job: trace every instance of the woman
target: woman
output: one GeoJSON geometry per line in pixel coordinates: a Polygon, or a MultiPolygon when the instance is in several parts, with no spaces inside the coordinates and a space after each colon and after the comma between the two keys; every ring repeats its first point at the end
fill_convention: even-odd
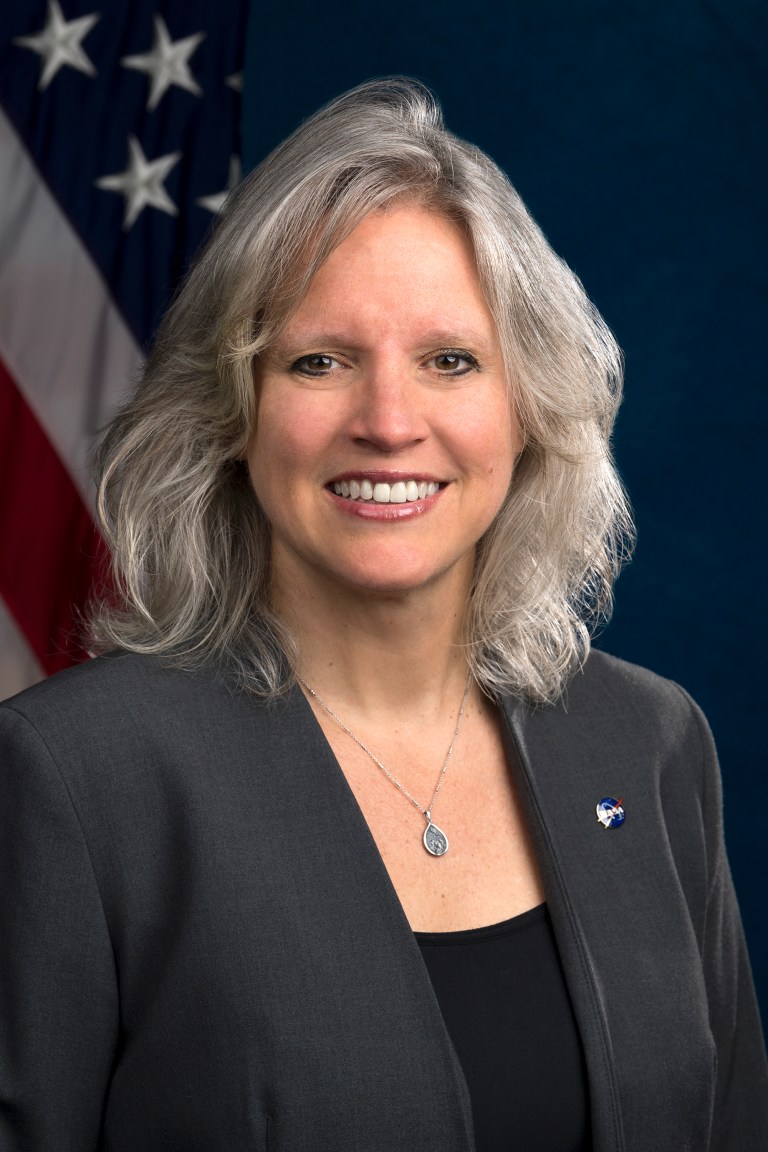
{"type": "Polygon", "coordinates": [[[164,322],[138,394],[111,427],[100,457],[100,512],[114,555],[119,595],[95,614],[95,634],[106,655],[24,694],[0,710],[6,820],[0,1085],[2,1148],[43,1150],[462,1149],[729,1150],[758,1148],[768,1135],[764,1050],[724,851],[715,756],[702,715],[678,687],[589,649],[589,626],[604,613],[629,533],[629,516],[607,447],[621,377],[618,349],[573,276],[554,255],[505,178],[484,155],[448,134],[428,93],[412,81],[364,84],[310,119],[242,185],[164,322]]]}

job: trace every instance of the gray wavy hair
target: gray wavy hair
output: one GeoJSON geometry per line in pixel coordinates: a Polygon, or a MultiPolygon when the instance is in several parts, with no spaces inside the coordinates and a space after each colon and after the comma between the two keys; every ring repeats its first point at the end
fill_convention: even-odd
{"type": "Polygon", "coordinates": [[[394,78],[365,83],[328,104],[281,144],[238,188],[162,323],[137,393],[110,425],[97,458],[98,512],[113,558],[116,593],[95,604],[90,618],[94,645],[163,655],[184,668],[214,662],[249,691],[273,696],[291,684],[298,654],[284,624],[271,610],[269,590],[270,529],[241,460],[257,413],[252,367],[298,306],[320,264],[368,213],[396,202],[414,202],[459,222],[472,246],[486,299],[495,321],[510,381],[510,407],[523,430],[525,444],[504,504],[477,548],[475,575],[465,626],[468,655],[478,684],[490,695],[509,692],[537,702],[553,700],[589,652],[591,630],[610,613],[613,582],[632,542],[632,519],[608,444],[621,389],[621,354],[612,336],[569,268],[555,255],[505,175],[485,154],[444,130],[440,108],[428,90],[413,80],[394,78]]]}

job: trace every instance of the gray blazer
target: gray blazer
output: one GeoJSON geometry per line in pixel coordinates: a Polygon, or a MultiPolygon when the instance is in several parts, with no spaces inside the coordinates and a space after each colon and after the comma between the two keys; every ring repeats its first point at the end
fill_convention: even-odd
{"type": "MultiPolygon", "coordinates": [[[[232,691],[213,674],[170,671],[154,659],[115,654],[58,676],[0,707],[0,1150],[12,1152],[468,1152],[474,1146],[467,1088],[416,943],[360,810],[301,692],[269,707],[232,691]]],[[[595,1152],[748,1152],[768,1148],[768,1075],[740,925],[722,842],[719,782],[712,742],[702,716],[681,689],[642,670],[595,652],[559,706],[530,711],[510,699],[502,702],[508,747],[546,881],[547,898],[587,1059],[595,1152]],[[606,795],[623,798],[627,822],[607,830],[595,818],[595,803],[606,795]]]]}

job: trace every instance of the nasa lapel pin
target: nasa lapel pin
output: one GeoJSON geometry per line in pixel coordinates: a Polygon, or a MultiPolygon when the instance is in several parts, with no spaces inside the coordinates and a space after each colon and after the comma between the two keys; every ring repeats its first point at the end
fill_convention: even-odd
{"type": "Polygon", "coordinates": [[[596,804],[596,815],[599,822],[606,828],[613,828],[621,826],[625,820],[625,812],[622,806],[622,798],[620,797],[618,801],[611,797],[605,797],[596,804]]]}

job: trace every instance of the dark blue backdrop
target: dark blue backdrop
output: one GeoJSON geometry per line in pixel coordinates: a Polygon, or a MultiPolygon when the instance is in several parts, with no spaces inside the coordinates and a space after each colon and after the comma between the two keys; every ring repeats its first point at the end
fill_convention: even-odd
{"type": "Polygon", "coordinates": [[[317,5],[313,0],[294,0],[286,5],[254,6],[249,35],[245,95],[246,160],[249,168],[306,116],[332,96],[370,77],[398,72],[418,76],[438,93],[450,128],[488,151],[507,171],[555,247],[575,269],[615,332],[626,354],[626,400],[617,429],[616,453],[636,510],[640,536],[636,558],[618,585],[616,614],[600,645],[682,682],[706,709],[718,743],[725,781],[728,843],[764,1012],[768,1007],[768,947],[763,894],[768,874],[768,838],[761,815],[768,807],[765,773],[764,660],[768,639],[763,601],[765,554],[762,508],[764,458],[759,441],[766,425],[764,328],[766,313],[765,121],[768,9],[763,0],[628,0],[620,5],[596,0],[538,0],[470,5],[429,0],[390,0],[378,9],[357,1],[317,5]]]}

